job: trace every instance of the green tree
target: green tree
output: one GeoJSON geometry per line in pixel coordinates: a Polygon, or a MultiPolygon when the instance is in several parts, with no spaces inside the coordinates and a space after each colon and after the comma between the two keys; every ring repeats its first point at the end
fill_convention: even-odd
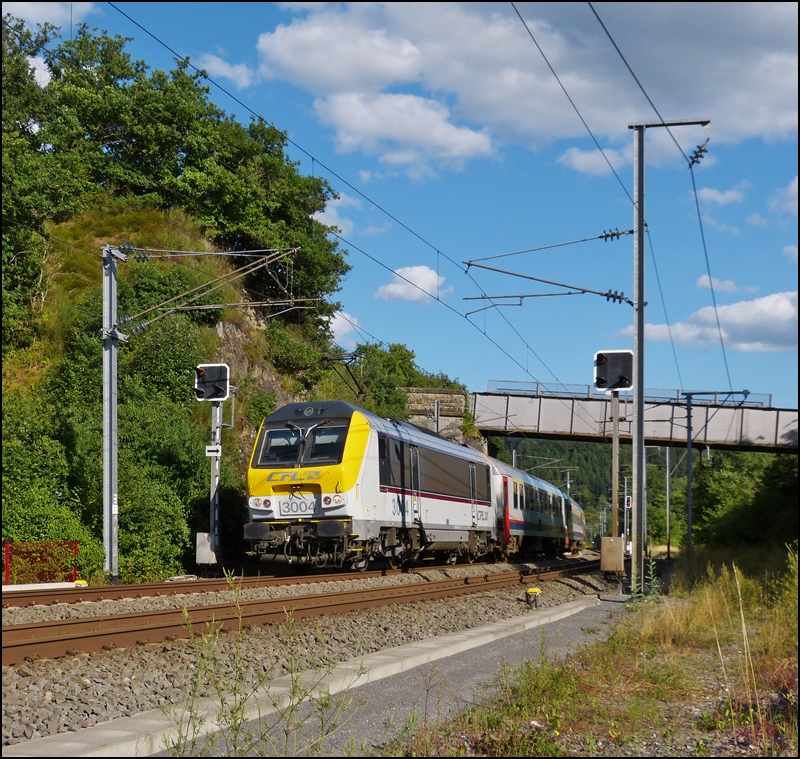
{"type": "Polygon", "coordinates": [[[797,456],[741,452],[715,453],[711,463],[696,461],[693,494],[695,535],[698,542],[710,545],[747,545],[771,543],[780,546],[797,538],[797,456]]]}
{"type": "MultiPolygon", "coordinates": [[[[193,215],[219,247],[233,249],[298,248],[292,258],[252,277],[250,283],[254,290],[269,296],[286,294],[280,285],[290,287],[294,297],[320,299],[314,314],[320,319],[334,312],[336,305],[324,300],[338,289],[340,279],[349,269],[326,227],[314,218],[334,195],[325,179],[303,176],[285,154],[286,135],[258,119],[244,126],[209,102],[201,74],[189,74],[187,63],[180,61],[172,72],[149,71],[143,62],[133,62],[124,49],[126,39],[93,33],[83,24],[73,39],[44,54],[53,78],[47,88],[48,116],[41,125],[42,137],[64,152],[81,156],[81,166],[88,167],[90,184],[113,194],[148,199],[164,208],[181,207],[193,215]]],[[[308,311],[292,311],[294,321],[303,321],[308,311]]]]}
{"type": "Polygon", "coordinates": [[[38,330],[41,304],[46,283],[43,269],[48,250],[46,227],[49,223],[65,220],[84,208],[82,183],[83,173],[77,157],[61,152],[43,138],[41,127],[48,114],[47,91],[37,84],[30,59],[40,55],[53,36],[53,28],[47,24],[34,34],[24,28],[24,23],[6,14],[3,19],[2,138],[2,170],[3,216],[2,233],[3,353],[30,345],[38,330]]]}
{"type": "Polygon", "coordinates": [[[406,420],[409,416],[407,409],[407,396],[401,387],[435,387],[464,389],[462,385],[443,374],[430,374],[422,370],[415,364],[415,353],[402,344],[389,344],[387,349],[378,344],[358,344],[357,351],[360,357],[354,370],[366,394],[362,404],[367,409],[382,416],[406,420]]]}

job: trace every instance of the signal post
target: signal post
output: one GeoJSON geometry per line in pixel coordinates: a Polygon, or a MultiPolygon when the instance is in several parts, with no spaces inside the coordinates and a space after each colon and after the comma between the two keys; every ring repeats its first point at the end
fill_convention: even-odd
{"type": "Polygon", "coordinates": [[[211,445],[206,447],[206,456],[211,459],[210,485],[209,533],[197,533],[196,542],[196,564],[218,564],[220,559],[219,520],[219,491],[221,448],[221,431],[224,426],[233,427],[233,407],[231,425],[222,424],[222,404],[230,395],[230,367],[226,364],[206,364],[195,367],[195,396],[197,401],[212,401],[211,445]]]}
{"type": "Polygon", "coordinates": [[[594,383],[596,388],[611,394],[612,436],[612,514],[611,539],[601,537],[601,567],[603,571],[621,574],[624,570],[624,550],[626,538],[620,538],[618,513],[619,507],[619,389],[631,389],[633,382],[633,351],[600,351],[595,354],[594,367],[594,383]]]}

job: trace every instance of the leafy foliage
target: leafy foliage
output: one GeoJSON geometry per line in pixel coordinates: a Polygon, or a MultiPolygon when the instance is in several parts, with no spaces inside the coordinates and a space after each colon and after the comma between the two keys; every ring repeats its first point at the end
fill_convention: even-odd
{"type": "Polygon", "coordinates": [[[54,434],[47,410],[38,397],[25,393],[5,394],[3,407],[2,533],[3,541],[75,540],[79,542],[79,566],[82,576],[90,578],[102,570],[104,558],[102,544],[81,519],[81,510],[69,485],[69,464],[66,446],[54,434]]]}
{"type": "Polygon", "coordinates": [[[798,461],[796,455],[727,452],[723,454],[716,454],[710,463],[696,462],[693,495],[695,531],[698,542],[710,545],[729,545],[786,544],[798,538],[797,500],[798,496],[798,461]]]}
{"type": "Polygon", "coordinates": [[[388,344],[388,350],[377,344],[360,344],[357,348],[360,357],[354,371],[365,393],[360,405],[381,416],[406,420],[409,416],[406,405],[407,397],[401,388],[406,387],[415,387],[463,389],[462,385],[443,374],[430,374],[422,370],[415,364],[415,353],[402,344],[388,344]]]}

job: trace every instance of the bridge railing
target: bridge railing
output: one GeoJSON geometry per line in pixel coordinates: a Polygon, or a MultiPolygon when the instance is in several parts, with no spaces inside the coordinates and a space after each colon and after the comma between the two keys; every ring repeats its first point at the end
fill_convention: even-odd
{"type": "MultiPolygon", "coordinates": [[[[507,380],[489,380],[486,392],[500,394],[557,397],[562,398],[584,398],[600,400],[610,397],[605,391],[597,390],[593,384],[573,384],[530,382],[507,380]]],[[[724,405],[758,407],[772,407],[772,394],[750,393],[744,401],[740,395],[730,395],[724,391],[713,395],[695,396],[692,401],[694,405],[724,405]]],[[[645,403],[671,402],[686,402],[679,389],[656,389],[645,389],[645,403]]],[[[629,390],[619,390],[621,399],[633,400],[633,393],[629,390]]]]}

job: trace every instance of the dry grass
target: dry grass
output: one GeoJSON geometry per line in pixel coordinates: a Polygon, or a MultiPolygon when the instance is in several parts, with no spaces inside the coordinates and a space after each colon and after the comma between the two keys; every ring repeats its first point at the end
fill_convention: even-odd
{"type": "MultiPolygon", "coordinates": [[[[543,649],[537,661],[500,673],[500,701],[476,707],[445,723],[427,718],[408,726],[407,735],[390,746],[390,753],[404,755],[455,756],[636,755],[667,750],[673,755],[797,755],[797,547],[784,553],[782,573],[777,573],[771,559],[764,564],[760,579],[753,571],[747,576],[730,560],[707,565],[699,578],[682,568],[678,595],[661,603],[639,603],[606,640],[586,647],[565,662],[548,661],[543,649]]],[[[754,557],[744,557],[750,571],[755,565],[754,557]]]]}

